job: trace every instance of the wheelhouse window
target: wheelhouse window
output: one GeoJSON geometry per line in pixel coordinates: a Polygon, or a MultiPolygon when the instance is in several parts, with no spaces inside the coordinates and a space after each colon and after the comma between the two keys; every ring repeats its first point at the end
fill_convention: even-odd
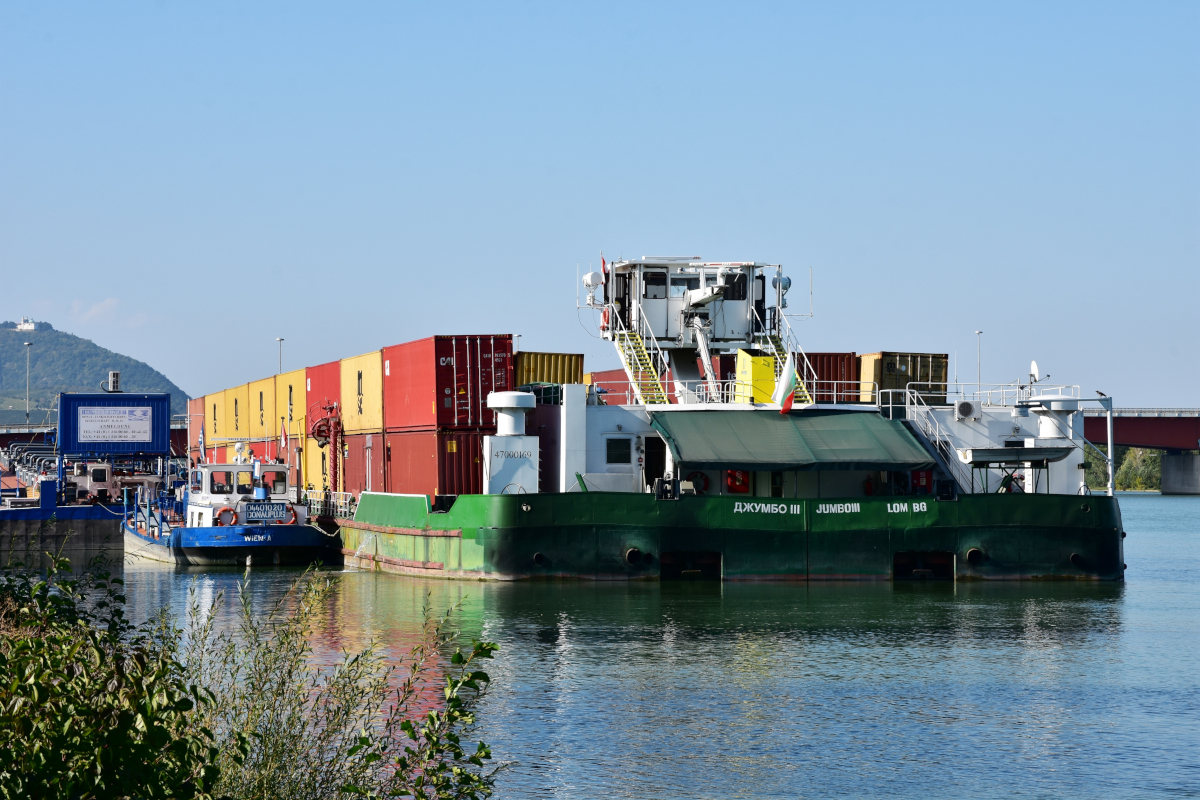
{"type": "Polygon", "coordinates": [[[725,291],[723,295],[726,300],[735,301],[745,301],[747,298],[747,276],[743,271],[727,277],[725,291]]]}
{"type": "Polygon", "coordinates": [[[608,438],[606,441],[606,464],[630,464],[632,460],[631,438],[608,438]]]}
{"type": "Polygon", "coordinates": [[[688,290],[700,289],[700,277],[676,277],[670,279],[670,296],[673,298],[683,298],[688,290]]]}
{"type": "Polygon", "coordinates": [[[643,276],[643,295],[645,299],[666,299],[667,295],[667,274],[664,272],[646,272],[643,276]]]}
{"type": "Polygon", "coordinates": [[[253,484],[253,476],[251,472],[247,471],[240,471],[236,473],[236,492],[240,495],[247,495],[252,492],[253,484]]]}
{"type": "Polygon", "coordinates": [[[107,470],[103,468],[93,468],[91,471],[91,481],[96,482],[105,482],[107,479],[107,470]]]}
{"type": "Polygon", "coordinates": [[[264,483],[269,489],[272,494],[284,494],[287,490],[287,472],[279,471],[264,472],[263,479],[264,483]]]}
{"type": "Polygon", "coordinates": [[[234,473],[229,471],[215,471],[210,474],[210,494],[231,494],[234,478],[234,473]]]}

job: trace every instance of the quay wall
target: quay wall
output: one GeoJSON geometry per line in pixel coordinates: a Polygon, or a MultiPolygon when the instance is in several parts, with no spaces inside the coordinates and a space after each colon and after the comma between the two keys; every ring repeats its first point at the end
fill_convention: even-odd
{"type": "Polygon", "coordinates": [[[78,507],[60,507],[52,514],[44,514],[41,509],[7,509],[0,511],[0,561],[7,563],[10,559],[28,564],[38,561],[44,566],[48,563],[46,553],[60,554],[70,559],[73,568],[82,568],[98,555],[119,563],[125,555],[119,514],[115,516],[103,509],[98,514],[95,507],[78,507]]]}

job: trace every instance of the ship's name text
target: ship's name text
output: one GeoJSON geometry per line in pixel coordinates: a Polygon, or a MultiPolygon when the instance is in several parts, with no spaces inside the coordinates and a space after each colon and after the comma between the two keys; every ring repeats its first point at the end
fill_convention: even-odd
{"type": "Polygon", "coordinates": [[[803,508],[802,504],[757,503],[745,502],[735,502],[734,513],[762,513],[785,514],[798,514],[802,513],[803,508]]]}
{"type": "Polygon", "coordinates": [[[859,512],[861,508],[859,503],[838,503],[834,504],[819,504],[814,512],[820,514],[839,513],[850,513],[859,512]]]}

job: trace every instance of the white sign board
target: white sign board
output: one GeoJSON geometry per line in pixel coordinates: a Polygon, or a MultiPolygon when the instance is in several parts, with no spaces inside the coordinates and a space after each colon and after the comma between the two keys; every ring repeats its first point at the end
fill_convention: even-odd
{"type": "Polygon", "coordinates": [[[484,466],[484,494],[517,493],[537,493],[539,489],[539,441],[537,436],[485,436],[484,448],[487,457],[484,466]]]}
{"type": "Polygon", "coordinates": [[[144,442],[148,443],[152,441],[152,409],[148,407],[79,407],[78,412],[78,441],[82,443],[87,442],[144,442]]]}

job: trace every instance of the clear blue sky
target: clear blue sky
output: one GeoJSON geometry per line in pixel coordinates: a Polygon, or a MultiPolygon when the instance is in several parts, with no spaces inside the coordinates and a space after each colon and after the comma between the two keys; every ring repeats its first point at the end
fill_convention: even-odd
{"type": "Polygon", "coordinates": [[[816,317],[796,323],[806,350],[957,352],[962,377],[975,374],[975,329],[983,329],[983,380],[1017,379],[1034,357],[1051,376],[1117,396],[1119,405],[1200,406],[1200,264],[1200,3],[950,3],[314,4],[129,2],[0,4],[0,319],[31,315],[152,364],[195,395],[274,373],[277,336],[285,336],[284,369],[309,365],[436,333],[515,332],[525,349],[586,352],[588,369],[617,366],[615,355],[576,321],[574,275],[607,255],[675,254],[781,262],[799,278],[814,270],[816,317]]]}

